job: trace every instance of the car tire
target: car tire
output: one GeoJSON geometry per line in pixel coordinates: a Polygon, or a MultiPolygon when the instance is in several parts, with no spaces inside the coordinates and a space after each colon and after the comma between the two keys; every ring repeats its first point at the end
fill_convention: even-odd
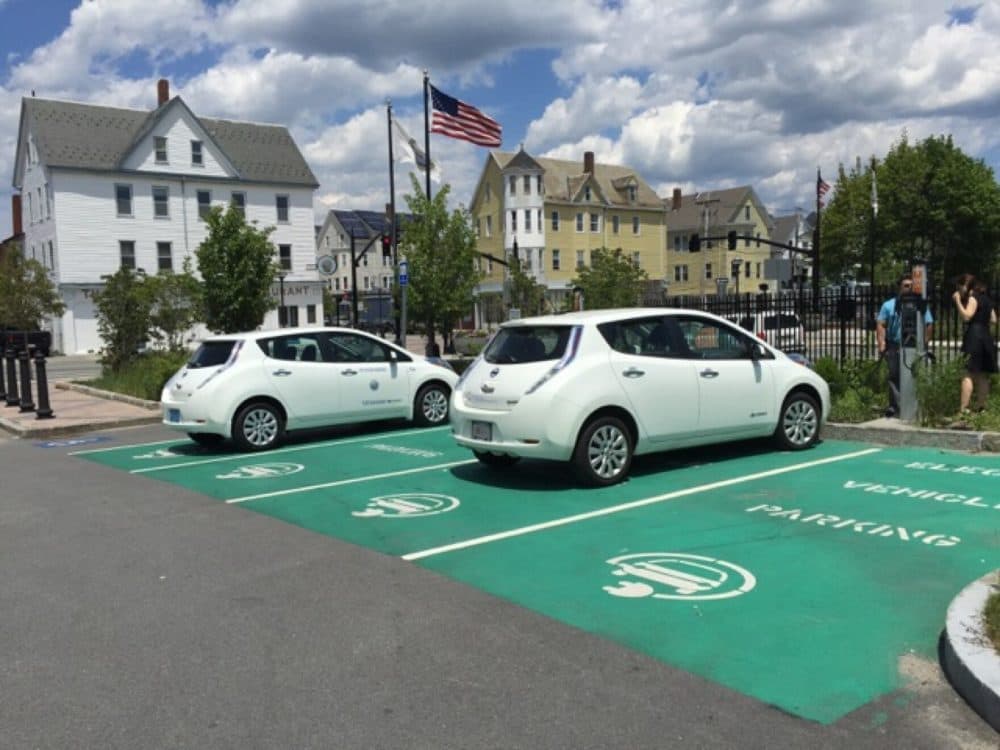
{"type": "Polygon", "coordinates": [[[820,409],[815,399],[805,392],[799,391],[791,394],[786,398],[780,410],[778,424],[774,433],[774,439],[779,447],[786,450],[804,450],[813,446],[819,440],[820,422],[820,409]]]}
{"type": "Polygon", "coordinates": [[[627,477],[633,457],[633,447],[631,434],[625,424],[618,417],[604,416],[592,421],[584,427],[577,442],[572,461],[576,475],[583,483],[594,486],[610,486],[622,481],[627,477]]]}
{"type": "Polygon", "coordinates": [[[284,421],[282,415],[275,405],[262,401],[247,403],[237,413],[233,423],[233,440],[239,449],[249,452],[264,451],[276,447],[284,437],[284,421]]]}
{"type": "Polygon", "coordinates": [[[437,426],[448,422],[450,392],[446,385],[435,383],[430,383],[419,389],[414,402],[414,422],[421,426],[437,426]]]}
{"type": "Polygon", "coordinates": [[[207,447],[215,447],[221,444],[224,440],[222,435],[211,433],[188,433],[188,436],[192,441],[200,446],[207,447]]]}
{"type": "Polygon", "coordinates": [[[477,451],[473,451],[476,459],[483,464],[490,467],[508,467],[513,465],[520,461],[520,457],[503,454],[498,454],[489,452],[477,451]]]}

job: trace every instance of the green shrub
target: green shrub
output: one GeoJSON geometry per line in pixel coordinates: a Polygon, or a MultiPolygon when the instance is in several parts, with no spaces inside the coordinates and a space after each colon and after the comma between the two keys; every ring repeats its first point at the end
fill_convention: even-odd
{"type": "Polygon", "coordinates": [[[988,598],[984,613],[984,620],[987,634],[992,641],[995,648],[1000,652],[1000,594],[993,593],[988,598]]]}
{"type": "Polygon", "coordinates": [[[855,423],[868,421],[881,414],[884,407],[878,405],[875,393],[870,389],[863,387],[849,389],[835,397],[831,397],[831,407],[830,422],[855,423]]]}
{"type": "Polygon", "coordinates": [[[158,352],[141,355],[117,372],[107,372],[98,379],[86,382],[87,385],[148,400],[158,401],[163,387],[172,375],[180,369],[190,356],[188,352],[158,352]]]}
{"type": "Polygon", "coordinates": [[[931,366],[923,365],[916,368],[916,384],[918,404],[918,419],[922,425],[938,426],[951,420],[959,412],[960,398],[960,382],[966,372],[965,361],[961,358],[956,358],[946,362],[940,362],[931,366]]]}

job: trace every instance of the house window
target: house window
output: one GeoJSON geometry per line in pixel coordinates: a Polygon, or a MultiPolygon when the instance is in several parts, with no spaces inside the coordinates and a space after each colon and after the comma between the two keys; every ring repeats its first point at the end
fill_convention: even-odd
{"type": "Polygon", "coordinates": [[[583,232],[583,216],[584,216],[582,212],[576,214],[576,232],[583,232]]]}
{"type": "Polygon", "coordinates": [[[276,195],[276,204],[277,220],[278,222],[287,223],[289,220],[289,199],[288,195],[276,195]]]}
{"type": "Polygon", "coordinates": [[[48,245],[49,255],[49,267],[54,270],[55,267],[54,262],[54,249],[53,242],[49,241],[48,245]]]}
{"type": "Polygon", "coordinates": [[[191,140],[191,162],[193,166],[204,166],[203,155],[202,142],[197,140],[191,140]]]}
{"type": "MultiPolygon", "coordinates": [[[[132,206],[132,185],[117,184],[115,187],[117,215],[123,217],[129,217],[133,215],[132,206]]],[[[29,210],[30,208],[30,193],[29,195],[29,210]]]]}
{"type": "Polygon", "coordinates": [[[745,247],[750,247],[751,243],[750,235],[745,235],[744,241],[745,243],[745,247]]]}
{"type": "Polygon", "coordinates": [[[516,195],[516,177],[512,176],[509,179],[509,191],[511,196],[516,195]]]}
{"type": "Polygon", "coordinates": [[[640,251],[633,251],[633,263],[636,268],[641,267],[641,255],[640,251]]]}
{"type": "Polygon", "coordinates": [[[613,234],[619,234],[620,228],[620,216],[612,216],[612,230],[613,234]]]}
{"type": "Polygon", "coordinates": [[[674,250],[678,252],[682,251],[682,239],[680,235],[676,235],[674,238],[674,250]]]}
{"type": "Polygon", "coordinates": [[[371,287],[371,281],[370,277],[366,276],[364,278],[364,289],[368,291],[371,287]]]}
{"type": "Polygon", "coordinates": [[[688,279],[688,269],[687,265],[679,265],[674,267],[674,280],[678,282],[687,281],[688,279]]]}
{"type": "Polygon", "coordinates": [[[33,204],[32,193],[28,192],[27,195],[27,199],[28,211],[30,223],[34,223],[34,215],[33,204]]]}
{"type": "Polygon", "coordinates": [[[755,277],[758,279],[762,278],[761,277],[761,264],[762,263],[758,262],[755,265],[755,277]]]}
{"type": "Polygon", "coordinates": [[[599,230],[600,218],[599,214],[595,213],[590,213],[590,232],[598,232],[599,230]]]}
{"type": "Polygon", "coordinates": [[[629,186],[628,191],[629,198],[630,202],[635,202],[637,198],[637,188],[634,186],[629,186]]]}
{"type": "Polygon", "coordinates": [[[559,211],[551,211],[551,227],[553,231],[559,231],[559,211]]]}
{"type": "Polygon", "coordinates": [[[168,162],[167,143],[167,138],[163,136],[154,136],[154,144],[155,162],[159,164],[164,164],[168,162]]]}
{"type": "Polygon", "coordinates": [[[748,220],[750,219],[750,206],[749,204],[745,206],[745,219],[748,220]]]}
{"type": "Polygon", "coordinates": [[[486,237],[488,238],[492,236],[492,216],[488,215],[486,218],[486,237]]]}
{"type": "Polygon", "coordinates": [[[130,240],[119,241],[120,261],[121,268],[136,269],[135,250],[135,242],[130,240]]]}
{"type": "Polygon", "coordinates": [[[556,271],[560,269],[560,249],[552,249],[552,270],[556,271]]]}
{"type": "Polygon", "coordinates": [[[526,209],[524,213],[525,215],[525,224],[524,228],[526,232],[531,232],[531,211],[526,209]]]}
{"type": "Polygon", "coordinates": [[[579,249],[576,253],[576,269],[583,269],[585,265],[584,258],[584,251],[579,249]]]}
{"type": "Polygon", "coordinates": [[[337,291],[341,290],[340,289],[340,279],[341,278],[337,277],[334,280],[334,289],[337,291]]]}
{"type": "Polygon", "coordinates": [[[169,218],[169,188],[165,186],[153,186],[152,193],[154,208],[154,218],[169,218]]]}
{"type": "Polygon", "coordinates": [[[540,233],[543,229],[543,213],[542,209],[537,209],[537,224],[538,230],[540,233]]]}
{"type": "Polygon", "coordinates": [[[544,195],[544,189],[542,176],[538,175],[536,178],[537,182],[537,195],[544,195]]]}
{"type": "Polygon", "coordinates": [[[45,196],[46,208],[47,216],[51,217],[52,213],[51,202],[51,191],[50,186],[46,183],[45,190],[45,196]]]}
{"type": "Polygon", "coordinates": [[[487,183],[485,187],[485,202],[489,202],[491,198],[491,188],[489,183],[487,183]]]}
{"type": "MultiPolygon", "coordinates": [[[[293,247],[289,244],[279,244],[278,248],[279,250],[279,264],[281,269],[289,271],[292,269],[291,248],[293,247]]],[[[367,258],[367,253],[364,257],[367,258]]]]}
{"type": "Polygon", "coordinates": [[[591,199],[591,189],[589,185],[585,186],[583,195],[584,201],[590,201],[591,199]]]}
{"type": "Polygon", "coordinates": [[[523,175],[523,189],[525,196],[530,194],[530,175],[523,175]]]}
{"type": "Polygon", "coordinates": [[[308,304],[306,307],[307,324],[316,324],[316,304],[308,304]]]}
{"type": "Polygon", "coordinates": [[[744,273],[745,278],[751,278],[751,262],[745,262],[744,273]]]}
{"type": "Polygon", "coordinates": [[[704,273],[705,279],[713,279],[712,268],[712,263],[705,263],[704,273]]]}
{"type": "Polygon", "coordinates": [[[171,242],[157,242],[157,265],[158,271],[172,271],[173,269],[171,242]]]}
{"type": "Polygon", "coordinates": [[[632,216],[632,229],[633,235],[638,235],[640,228],[640,221],[638,216],[632,216]]]}
{"type": "Polygon", "coordinates": [[[211,192],[207,190],[197,190],[198,215],[201,220],[206,220],[211,210],[211,192]]]}
{"type": "Polygon", "coordinates": [[[487,261],[487,273],[492,275],[493,271],[493,262],[492,258],[488,258],[487,261]]]}
{"type": "Polygon", "coordinates": [[[481,217],[476,219],[475,234],[477,239],[482,237],[482,225],[483,221],[481,217]]]}
{"type": "Polygon", "coordinates": [[[245,217],[246,213],[246,194],[243,192],[232,192],[231,197],[231,205],[241,216],[245,217]]]}
{"type": "Polygon", "coordinates": [[[516,234],[517,228],[517,211],[515,210],[510,212],[511,222],[511,232],[516,234]]]}

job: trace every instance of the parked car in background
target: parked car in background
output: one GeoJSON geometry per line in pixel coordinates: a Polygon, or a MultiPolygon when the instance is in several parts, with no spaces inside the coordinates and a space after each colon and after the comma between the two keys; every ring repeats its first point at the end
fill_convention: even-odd
{"type": "Polygon", "coordinates": [[[17,353],[24,349],[26,343],[31,356],[38,352],[47,358],[50,354],[52,337],[51,332],[42,330],[25,331],[12,329],[4,326],[0,326],[0,354],[8,349],[12,349],[17,353]]]}
{"type": "Polygon", "coordinates": [[[767,311],[748,315],[740,316],[737,321],[739,326],[752,333],[760,339],[780,350],[786,352],[805,353],[805,342],[804,327],[798,315],[794,312],[776,311],[767,311]]]}
{"type": "Polygon", "coordinates": [[[505,322],[479,357],[464,371],[452,394],[451,419],[453,438],[486,465],[504,467],[526,457],[569,461],[583,482],[604,487],[624,480],[634,456],[663,450],[771,435],[782,449],[799,450],[814,446],[831,405],[827,383],[812,370],[790,359],[770,343],[717,316],[692,310],[639,308],[579,312],[505,322]]]}
{"type": "Polygon", "coordinates": [[[408,418],[420,425],[441,425],[448,421],[450,394],[458,378],[452,368],[411,353],[374,335],[352,329],[311,327],[219,335],[204,340],[185,366],[166,383],[162,393],[163,425],[185,433],[199,444],[217,444],[230,437],[241,450],[258,451],[276,447],[290,430],[396,418],[408,418]]]}

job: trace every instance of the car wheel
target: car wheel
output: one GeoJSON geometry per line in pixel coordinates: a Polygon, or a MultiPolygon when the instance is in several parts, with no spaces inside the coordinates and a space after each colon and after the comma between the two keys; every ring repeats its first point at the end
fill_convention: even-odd
{"type": "Polygon", "coordinates": [[[278,444],[283,436],[283,418],[277,408],[267,402],[252,402],[243,407],[237,414],[234,420],[233,431],[233,440],[240,449],[246,451],[261,451],[273,448],[278,444]]]}
{"type": "Polygon", "coordinates": [[[606,416],[594,420],[585,427],[580,436],[575,449],[572,461],[577,475],[583,483],[599,486],[608,486],[618,483],[626,478],[631,464],[633,447],[630,433],[624,423],[616,417],[606,416]]]}
{"type": "Polygon", "coordinates": [[[482,464],[492,467],[507,467],[516,464],[521,457],[504,454],[497,454],[489,452],[473,451],[474,455],[482,464]]]}
{"type": "Polygon", "coordinates": [[[803,392],[795,392],[788,396],[781,407],[778,424],[774,434],[774,438],[780,447],[787,450],[802,450],[811,447],[819,440],[820,416],[819,408],[814,398],[803,392]]]}
{"type": "Polygon", "coordinates": [[[214,447],[220,445],[224,439],[222,435],[210,433],[188,433],[188,436],[192,441],[201,446],[208,447],[214,447]]]}
{"type": "Polygon", "coordinates": [[[414,410],[414,421],[420,426],[434,426],[442,424],[448,421],[450,392],[446,386],[440,384],[432,383],[424,386],[419,390],[415,399],[414,410]]]}

